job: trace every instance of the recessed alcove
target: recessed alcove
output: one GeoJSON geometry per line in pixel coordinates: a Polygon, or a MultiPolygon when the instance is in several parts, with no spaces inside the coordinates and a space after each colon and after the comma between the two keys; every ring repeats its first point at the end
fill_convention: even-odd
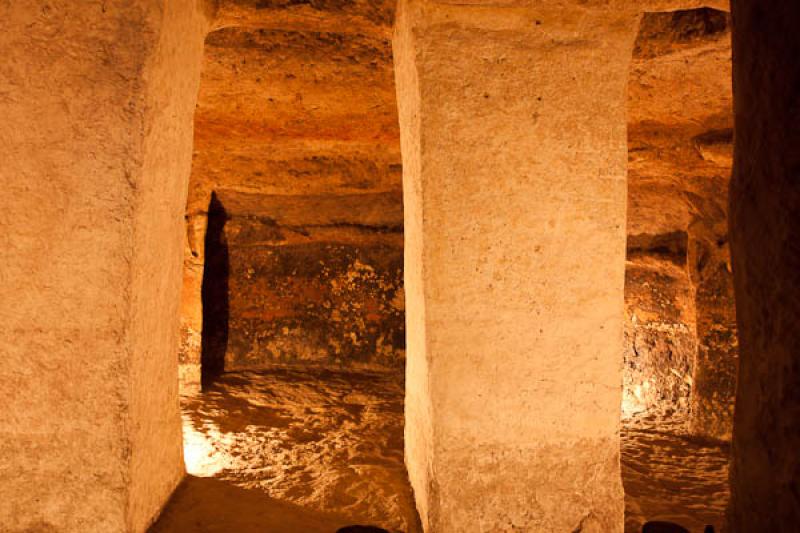
{"type": "MultiPolygon", "coordinates": [[[[225,488],[253,492],[309,513],[306,527],[314,529],[313,515],[329,513],[337,524],[370,523],[408,532],[419,526],[403,459],[403,408],[405,356],[405,303],[403,285],[403,207],[399,135],[391,47],[385,33],[386,16],[371,33],[335,29],[325,17],[292,28],[255,28],[235,23],[208,34],[195,123],[194,162],[189,186],[180,356],[185,463],[189,475],[216,480],[223,485],[192,484],[188,492],[225,488]]],[[[157,528],[176,527],[167,514],[157,528]]]]}
{"type": "Polygon", "coordinates": [[[629,152],[624,361],[622,417],[622,459],[627,508],[626,530],[637,531],[646,520],[671,519],[693,530],[709,525],[721,528],[728,499],[728,465],[738,354],[728,233],[727,198],[732,165],[731,15],[707,7],[691,10],[643,14],[634,50],[629,86],[628,137],[629,152]]]}

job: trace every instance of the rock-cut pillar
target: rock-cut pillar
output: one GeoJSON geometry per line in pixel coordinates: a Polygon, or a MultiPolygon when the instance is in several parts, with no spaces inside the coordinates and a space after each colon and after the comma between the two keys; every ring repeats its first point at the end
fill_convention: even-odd
{"type": "Polygon", "coordinates": [[[408,349],[406,395],[406,461],[424,527],[429,532],[498,531],[623,531],[623,497],[619,459],[627,157],[626,86],[638,15],[589,5],[584,2],[537,2],[535,7],[503,7],[485,2],[451,3],[428,0],[403,0],[399,7],[394,44],[404,170],[408,349]]]}
{"type": "Polygon", "coordinates": [[[140,0],[99,2],[30,0],[22,2],[0,2],[0,52],[0,114],[4,123],[0,133],[0,187],[4,196],[0,210],[0,355],[0,527],[1,531],[140,532],[147,528],[182,477],[181,427],[177,392],[177,351],[183,219],[192,148],[192,120],[198,87],[206,20],[197,0],[140,0]]]}

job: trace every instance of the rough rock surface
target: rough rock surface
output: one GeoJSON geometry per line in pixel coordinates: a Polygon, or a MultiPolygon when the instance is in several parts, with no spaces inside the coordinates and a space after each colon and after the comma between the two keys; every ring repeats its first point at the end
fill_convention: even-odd
{"type": "Polygon", "coordinates": [[[628,268],[626,279],[625,410],[671,410],[688,421],[694,434],[730,440],[737,359],[736,327],[729,254],[726,201],[732,162],[732,120],[730,17],[724,12],[703,8],[672,12],[645,14],[641,21],[629,83],[628,268]]]}
{"type": "Polygon", "coordinates": [[[205,252],[203,243],[212,191],[229,199],[224,207],[232,215],[237,237],[230,251],[231,320],[228,335],[229,368],[257,365],[277,359],[307,364],[336,360],[341,364],[402,365],[402,213],[400,152],[390,36],[394,7],[393,2],[269,2],[237,0],[217,2],[216,29],[207,36],[203,74],[195,122],[195,152],[187,208],[187,233],[182,322],[181,366],[184,384],[199,383],[203,324],[201,298],[205,252]],[[288,209],[293,219],[264,239],[264,222],[281,218],[288,209]],[[386,209],[392,220],[360,220],[359,211],[386,209]],[[370,309],[349,309],[354,294],[368,296],[370,309]],[[250,194],[249,205],[230,206],[231,198],[250,194]],[[258,198],[271,198],[270,209],[258,208],[258,198]],[[259,311],[256,305],[273,297],[272,305],[259,311]],[[328,219],[320,222],[316,208],[327,210],[328,219]],[[316,197],[330,199],[324,207],[311,200],[316,197]]]}
{"type": "Polygon", "coordinates": [[[729,464],[730,445],[716,440],[707,440],[690,435],[687,430],[688,424],[685,416],[672,414],[666,415],[649,412],[635,415],[625,423],[621,435],[622,453],[621,458],[626,507],[625,533],[640,533],[645,522],[655,520],[670,521],[681,525],[693,533],[701,533],[708,524],[714,526],[716,531],[721,531],[725,523],[725,512],[729,499],[729,464]]]}
{"type": "Polygon", "coordinates": [[[203,38],[208,21],[195,0],[94,2],[29,0],[1,2],[0,114],[2,118],[0,176],[4,199],[0,215],[0,351],[4,363],[0,372],[0,393],[4,399],[0,421],[0,531],[138,533],[152,521],[182,476],[175,352],[177,345],[182,217],[191,162],[192,116],[199,81],[203,38]]]}
{"type": "Polygon", "coordinates": [[[225,218],[219,243],[206,249],[208,275],[204,283],[222,285],[216,288],[206,286],[206,308],[217,310],[206,314],[206,324],[225,324],[224,336],[217,341],[216,352],[203,351],[204,363],[210,363],[217,371],[264,367],[273,363],[332,364],[403,369],[405,334],[402,283],[402,210],[399,196],[391,193],[341,196],[258,195],[226,192],[218,196],[225,218]]]}
{"type": "Polygon", "coordinates": [[[623,378],[623,417],[642,411],[662,412],[668,410],[684,415],[689,413],[693,365],[697,348],[694,330],[694,308],[693,293],[686,270],[685,255],[682,264],[676,264],[651,251],[640,256],[631,251],[629,237],[628,260],[626,271],[626,307],[628,315],[625,330],[625,370],[623,378]]]}
{"type": "MultiPolygon", "coordinates": [[[[330,533],[342,525],[361,523],[377,524],[391,531],[419,532],[418,523],[403,463],[403,378],[395,374],[294,366],[229,373],[200,395],[182,398],[187,466],[191,476],[170,503],[152,533],[235,531],[239,533],[330,533]]],[[[698,533],[708,524],[721,527],[728,498],[728,445],[689,436],[685,418],[641,413],[626,422],[621,435],[621,458],[625,496],[627,533],[639,533],[647,520],[673,520],[698,533]]]]}
{"type": "Polygon", "coordinates": [[[622,531],[624,506],[619,463],[619,434],[625,238],[626,86],[639,14],[614,2],[445,2],[408,0],[399,4],[394,43],[404,169],[407,322],[406,459],[423,525],[431,532],[490,531],[622,531]]]}
{"type": "MultiPolygon", "coordinates": [[[[343,525],[362,523],[378,525],[394,532],[421,533],[403,459],[403,373],[326,369],[318,365],[314,367],[273,367],[269,370],[228,372],[200,394],[183,398],[185,453],[189,474],[216,480],[255,498],[254,491],[262,495],[262,505],[269,509],[279,503],[287,507],[287,518],[278,513],[267,517],[267,523],[240,531],[264,531],[258,527],[277,527],[284,519],[294,520],[301,508],[300,528],[275,531],[318,531],[321,516],[328,533],[343,525]]],[[[208,485],[196,488],[197,481],[190,481],[187,496],[179,496],[166,511],[155,531],[182,531],[193,518],[186,507],[205,515],[202,504],[208,485]]],[[[202,522],[209,532],[227,515],[209,514],[202,522]]],[[[210,489],[224,490],[224,485],[211,485],[210,489]]]]}
{"type": "Polygon", "coordinates": [[[800,41],[795,22],[800,19],[800,4],[786,1],[768,6],[756,0],[741,0],[733,3],[736,107],[736,142],[734,174],[731,186],[731,236],[741,350],[732,454],[732,502],[728,527],[731,532],[795,530],[800,522],[800,424],[800,326],[800,247],[797,240],[800,233],[800,161],[798,121],[800,117],[800,69],[796,68],[800,41]]]}

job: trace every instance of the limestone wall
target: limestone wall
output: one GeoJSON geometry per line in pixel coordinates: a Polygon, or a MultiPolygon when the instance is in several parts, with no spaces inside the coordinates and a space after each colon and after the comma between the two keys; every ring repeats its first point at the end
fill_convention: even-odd
{"type": "Polygon", "coordinates": [[[406,222],[408,329],[406,460],[424,527],[431,532],[490,530],[572,531],[622,531],[623,508],[619,466],[619,428],[625,233],[625,87],[638,19],[637,13],[562,2],[492,5],[409,0],[400,4],[395,45],[403,149],[406,222]]]}
{"type": "Polygon", "coordinates": [[[679,231],[657,236],[641,235],[628,235],[625,295],[626,309],[623,393],[623,418],[641,412],[668,416],[688,416],[692,387],[692,377],[697,346],[695,330],[695,311],[694,292],[687,269],[687,233],[679,231]]]}
{"type": "MultiPolygon", "coordinates": [[[[351,274],[361,281],[351,288],[364,303],[331,338],[356,339],[346,357],[379,356],[391,335],[390,366],[400,362],[399,211],[404,209],[408,325],[406,459],[418,506],[428,532],[492,529],[619,531],[623,525],[618,433],[621,402],[626,189],[630,206],[627,233],[636,237],[629,279],[640,287],[665,278],[666,298],[649,289],[629,298],[630,308],[664,307],[653,322],[687,325],[688,281],[695,289],[697,343],[708,348],[707,369],[733,358],[724,199],[731,123],[723,75],[729,62],[717,31],[668,38],[636,52],[632,81],[627,84],[641,11],[697,6],[706,2],[549,0],[544,3],[404,0],[391,48],[392,2],[273,3],[250,0],[142,0],[98,3],[29,1],[1,3],[0,113],[5,119],[0,177],[8,201],[1,212],[0,308],[1,392],[6,401],[0,421],[0,514],[8,531],[144,531],[182,475],[176,388],[181,241],[185,252],[182,360],[186,377],[196,381],[203,313],[199,308],[211,192],[217,193],[227,220],[229,282],[241,288],[229,306],[239,319],[230,363],[265,354],[245,323],[248,313],[261,313],[254,327],[275,347],[292,339],[292,325],[265,319],[267,312],[306,319],[295,295],[307,290],[317,318],[351,274]],[[206,61],[196,117],[192,184],[186,197],[194,104],[202,55],[206,61]],[[252,283],[250,269],[271,272],[276,286],[252,283]],[[299,292],[282,292],[300,267],[307,269],[299,292]],[[686,244],[662,253],[662,239],[677,232],[686,244]],[[248,196],[274,209],[259,213],[246,206],[248,196]],[[673,87],[668,100],[657,100],[653,86],[673,87]],[[626,116],[626,92],[643,105],[626,116]],[[678,180],[664,180],[678,165],[691,169],[678,180]],[[400,135],[405,171],[400,205],[400,135]],[[626,145],[632,188],[626,187],[626,145]],[[212,18],[217,30],[202,42],[212,18]],[[290,218],[300,205],[306,219],[290,218]],[[380,208],[364,216],[361,205],[380,208]]],[[[797,317],[796,294],[798,255],[791,239],[799,204],[794,183],[794,34],[786,24],[799,13],[787,5],[768,12],[745,0],[737,6],[737,176],[733,188],[733,249],[744,353],[735,439],[734,519],[743,531],[797,520],[793,487],[798,435],[791,421],[797,317]]],[[[679,396],[688,372],[684,357],[677,381],[661,380],[679,396]]],[[[733,383],[727,372],[706,399],[733,383]]],[[[291,345],[286,353],[324,352],[291,345]]],[[[726,415],[714,399],[706,413],[726,415]]]]}
{"type": "Polygon", "coordinates": [[[190,173],[193,138],[193,119],[199,86],[203,39],[210,24],[210,14],[204,0],[169,0],[159,5],[156,47],[142,75],[147,92],[141,110],[144,116],[140,177],[135,183],[133,210],[133,253],[130,259],[130,283],[131,315],[127,333],[131,336],[129,428],[131,432],[129,493],[127,507],[129,531],[142,531],[150,525],[184,474],[181,427],[177,404],[177,358],[183,246],[183,215],[190,173]]]}
{"type": "Polygon", "coordinates": [[[227,369],[260,366],[273,362],[308,364],[376,365],[385,368],[402,367],[404,355],[403,327],[401,166],[390,35],[394,11],[393,2],[357,2],[290,5],[233,1],[219,3],[214,30],[206,39],[204,71],[196,116],[195,154],[188,201],[182,322],[181,373],[187,391],[199,384],[203,329],[202,292],[206,214],[213,190],[220,199],[251,196],[248,206],[223,205],[231,220],[225,232],[236,231],[236,238],[228,242],[231,280],[228,286],[231,322],[226,335],[227,369]],[[263,239],[263,225],[282,219],[287,208],[293,219],[263,239]],[[363,221],[359,214],[380,209],[391,215],[391,221],[363,221]],[[269,208],[253,213],[259,198],[268,200],[269,208]],[[353,300],[367,299],[363,308],[352,308],[353,300]]]}

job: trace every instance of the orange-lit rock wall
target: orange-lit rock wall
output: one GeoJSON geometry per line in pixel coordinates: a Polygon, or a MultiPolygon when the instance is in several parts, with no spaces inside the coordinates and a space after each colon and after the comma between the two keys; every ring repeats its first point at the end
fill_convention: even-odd
{"type": "Polygon", "coordinates": [[[223,349],[226,369],[260,366],[276,362],[401,367],[404,359],[401,166],[390,35],[394,9],[393,1],[289,6],[247,2],[220,2],[214,31],[206,39],[204,71],[196,116],[195,154],[187,210],[181,361],[182,380],[189,390],[199,382],[204,325],[201,297],[205,259],[206,218],[211,195],[215,190],[229,219],[224,234],[230,268],[228,284],[229,324],[223,349]]]}
{"type": "MultiPolygon", "coordinates": [[[[327,197],[228,194],[218,196],[226,217],[221,241],[228,263],[227,293],[228,329],[222,367],[226,370],[263,367],[275,363],[392,367],[403,368],[405,335],[402,283],[403,246],[401,198],[392,193],[327,197]]],[[[208,248],[206,254],[221,253],[208,248]]]]}
{"type": "Polygon", "coordinates": [[[695,312],[694,293],[687,270],[687,234],[677,231],[669,234],[655,236],[643,235],[628,235],[626,285],[625,364],[623,398],[623,415],[627,416],[642,411],[670,411],[676,414],[689,415],[692,375],[697,347],[695,331],[695,312]]]}
{"type": "MultiPolygon", "coordinates": [[[[203,279],[211,192],[215,192],[226,216],[219,242],[228,244],[228,283],[243,288],[227,302],[237,317],[263,312],[255,329],[269,332],[276,315],[304,316],[295,292],[250,282],[250,270],[265,269],[283,286],[298,278],[315,312],[336,307],[335,292],[356,271],[358,299],[373,303],[348,315],[343,338],[368,339],[378,358],[386,344],[368,325],[381,323],[395,333],[400,308],[398,214],[401,168],[390,38],[392,2],[320,2],[300,4],[251,0],[210,1],[217,26],[206,42],[203,84],[199,72],[207,14],[192,0],[140,0],[102,2],[1,2],[0,114],[5,119],[0,166],[7,202],[0,214],[5,255],[0,263],[3,415],[0,419],[0,526],[11,531],[144,531],[182,475],[176,373],[180,243],[185,234],[183,375],[196,380],[201,347],[203,279]],[[200,83],[192,183],[186,199],[194,101],[200,83]],[[312,271],[307,259],[320,257],[320,270],[312,271]],[[300,203],[304,219],[288,217],[300,203]],[[254,307],[247,291],[266,304],[254,307]]],[[[642,238],[627,249],[643,251],[630,281],[643,287],[683,264],[694,289],[697,343],[732,348],[731,338],[714,330],[731,316],[706,304],[729,298],[724,221],[730,113],[693,94],[727,94],[714,73],[731,63],[713,30],[697,49],[667,40],[687,57],[657,52],[634,59],[633,99],[654,104],[630,108],[630,141],[625,132],[626,82],[641,10],[675,9],[675,2],[549,0],[544,3],[406,0],[396,39],[398,91],[403,120],[405,274],[410,312],[406,444],[409,473],[428,532],[491,529],[621,531],[623,506],[619,470],[619,416],[624,302],[626,148],[631,148],[628,234],[642,238]],[[677,232],[687,234],[685,249],[658,243],[677,232]],[[683,173],[649,167],[648,162],[678,161],[683,173]],[[651,87],[667,79],[669,101],[658,101],[651,87]],[[634,110],[666,109],[667,117],[634,110]]],[[[792,240],[798,204],[793,178],[795,53],[781,52],[797,10],[787,4],[768,12],[745,0],[740,5],[741,41],[738,177],[733,186],[734,252],[744,345],[735,449],[735,516],[744,531],[796,522],[797,497],[792,490],[798,440],[793,423],[797,321],[797,253],[792,240]]],[[[685,324],[685,276],[671,271],[666,291],[653,290],[628,299],[636,307],[669,310],[655,319],[685,324]]],[[[243,334],[245,359],[261,338],[243,334]]],[[[696,391],[702,375],[698,356],[693,375],[696,391]]],[[[390,365],[402,358],[393,340],[390,365]]],[[[709,357],[709,369],[731,360],[709,357]]],[[[293,338],[282,328],[274,343],[293,338]]]]}
{"type": "Polygon", "coordinates": [[[645,14],[641,21],[628,88],[629,174],[628,215],[628,265],[626,279],[625,412],[650,409],[687,417],[693,434],[730,440],[737,359],[735,313],[729,255],[726,200],[731,169],[732,120],[730,18],[726,12],[704,9],[645,14]]]}

